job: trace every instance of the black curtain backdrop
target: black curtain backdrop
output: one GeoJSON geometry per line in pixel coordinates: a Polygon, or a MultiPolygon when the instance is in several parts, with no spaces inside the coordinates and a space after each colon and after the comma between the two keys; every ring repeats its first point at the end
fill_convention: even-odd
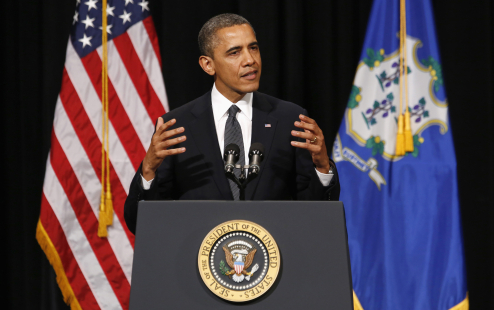
{"type": "MultiPolygon", "coordinates": [[[[372,4],[370,0],[285,1],[277,0],[221,1],[217,0],[167,1],[150,0],[150,6],[159,37],[166,88],[171,108],[175,108],[205,93],[212,86],[212,80],[198,66],[197,34],[204,22],[216,14],[230,12],[241,14],[249,20],[256,30],[264,65],[260,91],[302,105],[319,122],[328,142],[333,140],[343,116],[365,35],[367,21],[372,4]]],[[[66,48],[76,1],[27,1],[3,1],[0,12],[2,93],[1,116],[2,131],[1,135],[3,174],[1,227],[3,231],[2,255],[7,258],[2,268],[2,309],[67,309],[55,281],[54,273],[35,239],[46,159],[49,151],[55,104],[60,88],[66,48]]],[[[494,70],[493,62],[494,4],[489,0],[462,1],[433,0],[433,4],[446,87],[450,105],[450,118],[456,150],[469,293],[472,309],[492,309],[494,304],[494,139],[494,70]]]]}

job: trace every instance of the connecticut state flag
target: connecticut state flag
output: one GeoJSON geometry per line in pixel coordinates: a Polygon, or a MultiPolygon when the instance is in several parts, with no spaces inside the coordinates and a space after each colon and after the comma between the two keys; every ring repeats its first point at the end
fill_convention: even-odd
{"type": "Polygon", "coordinates": [[[374,310],[468,310],[468,302],[457,183],[456,162],[443,75],[430,0],[398,0],[374,0],[364,45],[344,117],[334,144],[332,156],[337,165],[342,189],[340,198],[345,205],[354,291],[355,309],[374,310]],[[400,114],[407,111],[410,148],[402,156],[396,151],[400,114]],[[400,47],[406,44],[403,50],[407,66],[400,66],[400,47]],[[400,111],[400,84],[403,101],[400,111]]]}

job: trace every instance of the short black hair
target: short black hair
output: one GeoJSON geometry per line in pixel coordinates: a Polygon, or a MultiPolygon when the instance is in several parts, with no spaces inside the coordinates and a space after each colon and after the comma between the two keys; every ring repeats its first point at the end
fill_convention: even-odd
{"type": "Polygon", "coordinates": [[[213,58],[213,53],[218,41],[216,36],[216,32],[221,29],[231,27],[236,25],[240,25],[247,24],[251,27],[255,35],[255,32],[252,26],[248,20],[241,16],[236,14],[229,13],[225,13],[213,17],[206,22],[201,29],[199,33],[198,40],[199,47],[201,54],[213,58]]]}

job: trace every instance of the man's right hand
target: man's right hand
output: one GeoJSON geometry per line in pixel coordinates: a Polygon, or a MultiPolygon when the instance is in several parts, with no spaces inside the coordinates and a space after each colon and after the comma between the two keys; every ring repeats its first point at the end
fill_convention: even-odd
{"type": "Polygon", "coordinates": [[[176,118],[164,123],[163,117],[159,117],[156,127],[156,131],[152,138],[152,140],[142,164],[142,176],[148,181],[149,181],[155,178],[155,172],[167,156],[179,154],[185,152],[185,147],[169,149],[170,147],[186,140],[186,136],[184,135],[176,138],[170,139],[172,137],[183,132],[185,128],[181,127],[171,130],[167,130],[176,123],[176,118]]]}

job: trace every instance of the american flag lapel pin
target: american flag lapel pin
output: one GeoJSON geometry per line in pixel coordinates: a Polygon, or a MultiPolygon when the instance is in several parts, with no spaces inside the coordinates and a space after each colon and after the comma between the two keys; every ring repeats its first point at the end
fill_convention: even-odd
{"type": "Polygon", "coordinates": [[[265,124],[266,129],[267,128],[271,128],[271,124],[265,124]]]}

